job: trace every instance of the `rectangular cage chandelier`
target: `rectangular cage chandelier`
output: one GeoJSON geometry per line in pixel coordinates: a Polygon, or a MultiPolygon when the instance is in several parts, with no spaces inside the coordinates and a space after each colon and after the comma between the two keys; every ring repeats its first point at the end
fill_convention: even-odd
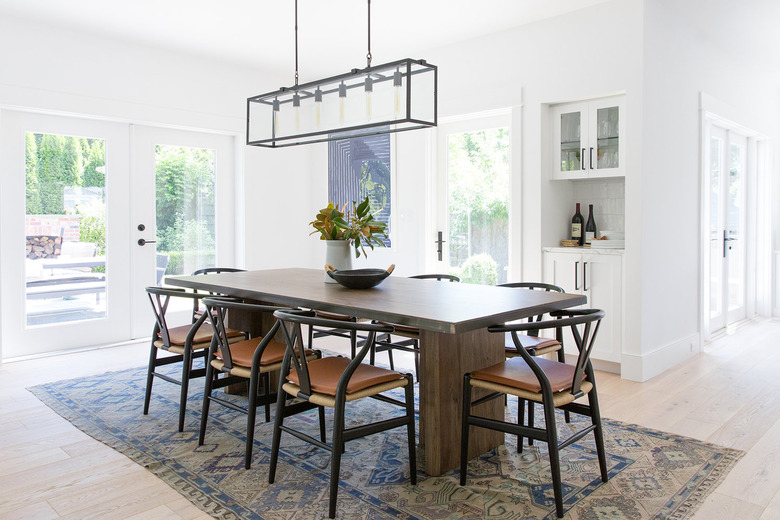
{"type": "Polygon", "coordinates": [[[370,0],[368,0],[369,16],[367,67],[336,76],[298,85],[297,44],[297,4],[296,0],[296,59],[295,86],[283,87],[276,91],[247,98],[247,145],[274,148],[425,128],[437,126],[437,67],[423,60],[405,59],[371,67],[370,32],[370,0]]]}

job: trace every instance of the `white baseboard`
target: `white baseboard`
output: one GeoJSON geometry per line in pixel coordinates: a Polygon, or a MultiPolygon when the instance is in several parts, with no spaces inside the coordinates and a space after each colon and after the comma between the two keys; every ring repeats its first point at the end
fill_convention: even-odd
{"type": "Polygon", "coordinates": [[[640,355],[628,354],[623,354],[621,358],[621,378],[634,381],[643,382],[692,357],[701,352],[701,340],[699,334],[694,334],[649,353],[640,355]]]}

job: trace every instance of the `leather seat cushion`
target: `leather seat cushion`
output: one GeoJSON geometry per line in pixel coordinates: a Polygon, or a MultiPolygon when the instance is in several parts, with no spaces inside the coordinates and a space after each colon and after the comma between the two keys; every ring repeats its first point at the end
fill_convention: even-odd
{"type": "MultiPolygon", "coordinates": [[[[532,349],[539,350],[560,345],[558,341],[554,339],[518,334],[518,338],[522,346],[526,349],[532,349]]],[[[506,350],[517,351],[515,347],[514,342],[510,339],[508,344],[506,346],[506,350]]]]}
{"type": "MultiPolygon", "coordinates": [[[[234,343],[230,345],[230,353],[233,365],[251,368],[252,364],[252,360],[255,350],[263,337],[259,337],[234,343]]],[[[283,359],[286,348],[286,344],[273,340],[271,340],[266,347],[261,358],[261,366],[280,363],[283,359]]],[[[223,359],[222,351],[219,348],[216,353],[216,358],[223,359]]],[[[306,350],[307,355],[312,354],[313,351],[306,350]]]]}
{"type": "MultiPolygon", "coordinates": [[[[521,357],[516,357],[480,370],[472,372],[472,378],[488,381],[537,393],[541,392],[541,386],[536,376],[526,362],[521,357]]],[[[574,376],[575,366],[539,357],[534,359],[545,374],[550,382],[553,393],[562,391],[570,388],[574,376]]]]}
{"type": "MultiPolygon", "coordinates": [[[[186,338],[193,325],[182,325],[184,326],[174,327],[168,329],[171,345],[177,345],[181,346],[185,345],[186,338]]],[[[196,333],[193,339],[193,343],[200,343],[210,341],[213,335],[213,330],[210,324],[206,323],[203,323],[196,333]]],[[[231,329],[227,329],[227,333],[228,337],[234,337],[242,335],[244,334],[240,331],[231,329]]]]}
{"type": "MultiPolygon", "coordinates": [[[[319,393],[335,396],[339,379],[351,361],[349,358],[332,356],[308,362],[309,375],[312,391],[319,393]]],[[[404,378],[403,374],[383,368],[365,364],[360,364],[354,373],[347,386],[347,394],[351,394],[372,386],[404,378]]],[[[297,372],[293,368],[286,379],[296,385],[300,386],[297,372]]]]}

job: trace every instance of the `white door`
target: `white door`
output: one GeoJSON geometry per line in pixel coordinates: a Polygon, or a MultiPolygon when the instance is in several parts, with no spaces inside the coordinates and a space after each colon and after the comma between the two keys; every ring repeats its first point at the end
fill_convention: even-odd
{"type": "Polygon", "coordinates": [[[436,272],[454,274],[460,277],[462,282],[492,285],[508,282],[509,270],[510,239],[509,222],[510,206],[509,195],[511,186],[510,169],[510,121],[508,116],[483,118],[440,125],[438,129],[438,165],[433,204],[436,209],[437,234],[435,247],[430,248],[431,265],[436,272]]]}
{"type": "Polygon", "coordinates": [[[746,317],[746,239],[746,213],[747,137],[713,124],[710,128],[707,154],[709,177],[709,230],[710,234],[709,269],[709,308],[710,332],[715,332],[746,317]]]}
{"type": "Polygon", "coordinates": [[[129,225],[129,140],[127,125],[75,118],[2,110],[0,114],[0,164],[2,180],[0,219],[0,304],[2,308],[2,358],[10,358],[91,345],[105,344],[130,339],[130,288],[129,225]]]}
{"type": "MultiPolygon", "coordinates": [[[[217,265],[232,266],[235,262],[235,232],[234,137],[138,126],[79,118],[0,110],[0,230],[0,294],[2,359],[126,341],[151,335],[153,316],[144,287],[161,283],[165,274],[190,274],[193,270],[217,265]]],[[[189,322],[191,307],[185,304],[177,308],[171,321],[178,325],[189,322]]]]}
{"type": "MultiPolygon", "coordinates": [[[[133,187],[131,256],[133,260],[133,310],[143,319],[133,321],[133,338],[150,335],[153,323],[150,305],[143,287],[163,283],[166,275],[189,274],[198,269],[217,266],[235,268],[235,211],[237,194],[234,183],[234,138],[230,136],[134,125],[132,129],[133,187]]],[[[191,306],[185,301],[176,301],[169,322],[186,323],[190,318],[191,306]]]]}

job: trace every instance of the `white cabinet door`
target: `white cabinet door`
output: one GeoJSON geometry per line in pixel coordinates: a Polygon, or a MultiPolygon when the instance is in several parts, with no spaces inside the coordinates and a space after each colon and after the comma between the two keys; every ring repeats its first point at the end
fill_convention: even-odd
{"type": "Polygon", "coordinates": [[[622,257],[615,255],[601,255],[583,254],[582,259],[583,281],[583,290],[588,299],[587,307],[603,309],[607,313],[600,326],[592,355],[592,358],[620,362],[622,327],[622,257]]]}
{"type": "Polygon", "coordinates": [[[625,176],[625,145],[623,136],[625,135],[625,98],[620,96],[593,101],[589,103],[589,143],[587,160],[589,177],[598,177],[625,176]]]}
{"type": "Polygon", "coordinates": [[[586,102],[570,103],[553,106],[551,110],[553,138],[553,179],[577,179],[621,176],[625,176],[625,96],[615,96],[586,102]]]}
{"type": "MultiPolygon", "coordinates": [[[[566,292],[584,294],[587,298],[587,303],[582,307],[603,309],[606,315],[600,326],[592,355],[594,359],[619,362],[622,346],[622,255],[603,255],[573,251],[570,253],[544,252],[544,281],[562,287],[566,292]]],[[[567,331],[564,337],[567,354],[575,355],[571,334],[567,331]]]]}

